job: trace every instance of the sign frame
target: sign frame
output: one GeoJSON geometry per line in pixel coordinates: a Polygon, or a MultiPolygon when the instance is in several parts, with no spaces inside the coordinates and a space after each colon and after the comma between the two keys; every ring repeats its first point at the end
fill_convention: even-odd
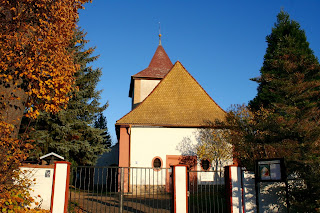
{"type": "Polygon", "coordinates": [[[273,158],[269,159],[262,159],[256,160],[255,169],[255,175],[258,182],[286,182],[286,174],[285,169],[284,158],[273,158]]]}

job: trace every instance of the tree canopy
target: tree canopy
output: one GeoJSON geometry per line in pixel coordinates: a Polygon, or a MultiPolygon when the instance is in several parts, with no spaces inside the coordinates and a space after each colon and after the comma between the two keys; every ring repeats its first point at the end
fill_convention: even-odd
{"type": "Polygon", "coordinates": [[[60,108],[65,106],[69,99],[68,93],[73,90],[74,78],[74,74],[79,67],[72,59],[73,55],[67,48],[70,44],[78,17],[77,9],[82,8],[82,5],[88,0],[71,0],[59,1],[37,0],[32,1],[28,0],[14,0],[10,1],[1,1],[0,12],[0,89],[1,93],[0,100],[1,112],[2,120],[8,123],[16,125],[17,130],[26,106],[28,112],[28,116],[35,118],[41,109],[50,112],[57,112],[60,108]]]}
{"type": "Polygon", "coordinates": [[[28,187],[31,183],[24,179],[19,171],[19,164],[28,157],[27,151],[33,148],[26,142],[25,138],[17,138],[22,118],[25,111],[30,118],[36,118],[40,111],[56,112],[65,107],[69,99],[69,95],[75,89],[74,84],[75,80],[74,75],[79,68],[73,59],[73,52],[68,49],[74,34],[78,17],[78,10],[88,0],[66,0],[62,1],[40,0],[1,0],[0,7],[0,128],[0,210],[4,212],[24,212],[26,207],[33,201],[28,191],[28,187]]]}
{"type": "Polygon", "coordinates": [[[238,157],[247,162],[259,158],[284,157],[287,164],[288,174],[295,174],[304,181],[306,187],[295,188],[293,192],[291,201],[294,209],[300,211],[308,211],[313,212],[320,207],[320,202],[314,198],[320,195],[320,173],[318,169],[320,165],[320,106],[319,102],[320,92],[320,68],[318,60],[314,55],[309,46],[305,33],[296,21],[291,20],[288,13],[281,11],[277,17],[277,21],[270,35],[266,38],[268,45],[261,70],[261,76],[252,80],[259,83],[257,96],[249,103],[249,109],[244,107],[234,110],[229,113],[229,120],[231,124],[237,126],[233,129],[242,137],[236,144],[235,151],[239,153],[238,157]],[[247,154],[251,152],[253,154],[251,158],[247,154]],[[245,155],[248,159],[243,159],[245,155]],[[239,113],[244,110],[245,113],[239,113]]]}
{"type": "Polygon", "coordinates": [[[265,108],[280,108],[280,104],[291,106],[303,107],[313,103],[317,101],[319,84],[318,59],[314,56],[313,52],[310,48],[304,31],[300,27],[299,23],[290,19],[289,14],[281,10],[277,17],[277,22],[272,30],[272,33],[265,38],[269,47],[267,47],[263,65],[260,71],[261,76],[252,80],[259,82],[257,95],[249,104],[252,109],[258,109],[262,106],[265,108]]]}
{"type": "Polygon", "coordinates": [[[41,112],[38,118],[30,123],[30,119],[24,118],[22,132],[28,127],[33,129],[29,134],[29,138],[33,140],[36,148],[32,154],[32,158],[37,159],[41,156],[50,152],[54,152],[65,157],[69,161],[77,165],[94,165],[98,156],[107,150],[111,146],[111,141],[106,124],[106,119],[101,113],[108,107],[108,102],[100,106],[99,100],[101,91],[95,89],[102,73],[100,68],[94,69],[88,65],[97,59],[97,56],[92,56],[95,48],[90,48],[86,49],[85,33],[78,28],[75,32],[72,45],[69,49],[74,52],[74,63],[79,64],[80,68],[75,74],[75,86],[77,90],[72,91],[72,95],[66,107],[57,113],[41,112]]]}

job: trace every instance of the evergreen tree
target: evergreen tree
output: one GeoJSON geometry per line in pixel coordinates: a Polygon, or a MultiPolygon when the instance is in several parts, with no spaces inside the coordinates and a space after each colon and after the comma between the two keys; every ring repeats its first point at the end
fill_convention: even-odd
{"type": "Polygon", "coordinates": [[[319,63],[309,46],[305,33],[300,27],[299,23],[293,20],[290,20],[288,13],[281,11],[277,17],[277,22],[272,30],[272,33],[266,37],[268,45],[264,59],[263,66],[260,71],[262,75],[258,78],[252,79],[259,83],[257,96],[249,104],[252,109],[258,109],[262,106],[265,108],[270,108],[277,107],[276,104],[295,105],[307,100],[313,102],[317,101],[317,93],[311,92],[319,85],[313,81],[319,81],[319,74],[316,67],[319,63]]]}
{"type": "Polygon", "coordinates": [[[85,49],[86,40],[84,32],[77,29],[73,40],[71,41],[70,50],[75,50],[76,52],[74,59],[76,64],[80,64],[80,70],[75,74],[76,82],[75,86],[77,88],[65,109],[56,114],[41,112],[37,120],[34,121],[24,118],[22,131],[25,131],[29,125],[31,130],[29,136],[34,142],[37,148],[32,153],[32,158],[37,159],[41,156],[50,152],[54,152],[64,157],[75,165],[93,165],[99,155],[107,150],[109,141],[104,138],[107,131],[106,125],[103,129],[93,127],[94,122],[103,110],[107,109],[108,104],[100,105],[99,101],[101,92],[95,89],[101,75],[101,70],[93,68],[87,65],[97,59],[97,56],[92,56],[94,48],[85,49]]]}
{"type": "Polygon", "coordinates": [[[304,180],[305,187],[296,188],[292,193],[292,202],[294,210],[312,212],[320,211],[320,200],[315,199],[320,196],[320,173],[319,169],[320,163],[320,111],[319,107],[320,87],[320,69],[318,59],[314,56],[313,52],[310,48],[304,31],[300,29],[300,25],[296,21],[290,20],[288,13],[281,11],[277,17],[277,22],[272,30],[272,32],[266,39],[268,44],[260,77],[255,79],[259,84],[257,96],[248,104],[254,113],[254,120],[255,125],[250,138],[255,141],[256,146],[263,144],[263,147],[272,147],[274,152],[282,153],[281,157],[285,157],[289,175],[294,173],[304,180]]]}
{"type": "Polygon", "coordinates": [[[97,128],[98,128],[104,131],[101,135],[103,137],[104,141],[104,142],[109,148],[111,145],[111,137],[108,131],[107,124],[107,120],[105,116],[101,113],[99,113],[97,118],[94,123],[94,127],[97,128]]]}

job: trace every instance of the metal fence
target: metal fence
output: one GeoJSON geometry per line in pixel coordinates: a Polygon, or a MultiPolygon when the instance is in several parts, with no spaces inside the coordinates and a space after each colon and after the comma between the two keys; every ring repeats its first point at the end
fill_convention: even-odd
{"type": "Polygon", "coordinates": [[[103,167],[76,167],[72,169],[70,185],[69,212],[140,212],[171,212],[172,200],[170,174],[170,169],[137,168],[103,167]]]}
{"type": "Polygon", "coordinates": [[[224,177],[224,171],[188,171],[189,184],[188,189],[189,187],[189,193],[188,202],[189,206],[188,211],[190,213],[223,213],[227,211],[226,206],[226,195],[224,177]]]}

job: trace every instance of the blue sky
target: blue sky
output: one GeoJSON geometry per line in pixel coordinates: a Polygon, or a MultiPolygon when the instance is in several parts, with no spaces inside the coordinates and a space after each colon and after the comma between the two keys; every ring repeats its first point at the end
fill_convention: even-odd
{"type": "Polygon", "coordinates": [[[93,2],[85,5],[85,10],[80,10],[80,20],[78,25],[87,32],[88,46],[96,46],[95,54],[101,57],[90,65],[102,68],[103,75],[97,89],[103,90],[101,97],[101,104],[109,100],[109,107],[104,113],[108,121],[108,128],[115,144],[116,138],[114,127],[115,122],[131,110],[131,100],[128,95],[131,76],[147,68],[158,45],[158,36],[159,22],[161,22],[162,45],[173,63],[179,60],[189,72],[221,107],[226,110],[233,104],[239,104],[246,103],[255,97],[257,84],[248,79],[259,76],[259,71],[262,65],[266,47],[265,37],[270,34],[276,20],[276,16],[282,8],[290,14],[291,19],[298,21],[306,33],[310,45],[318,59],[320,55],[320,12],[320,0],[307,0],[303,1],[293,0],[247,0],[240,1],[186,0],[93,0],[93,2]]]}

